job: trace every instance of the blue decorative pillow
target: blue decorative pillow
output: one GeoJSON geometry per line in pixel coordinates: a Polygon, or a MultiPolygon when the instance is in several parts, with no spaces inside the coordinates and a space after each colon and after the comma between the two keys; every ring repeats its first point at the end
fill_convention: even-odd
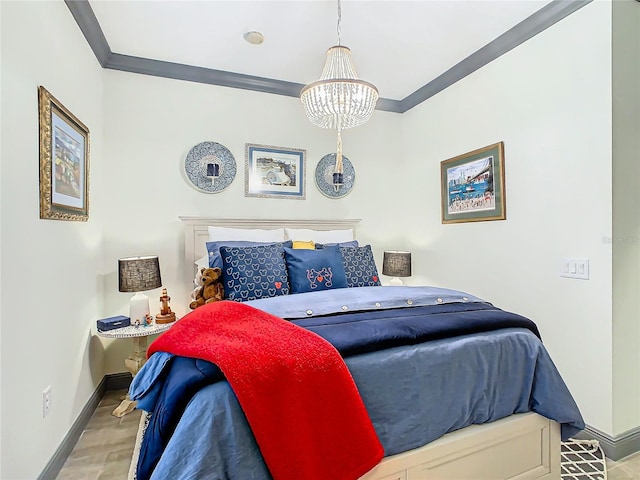
{"type": "Polygon", "coordinates": [[[291,293],[299,293],[348,287],[339,247],[333,246],[319,250],[315,250],[284,248],[284,252],[289,278],[291,293]]]}
{"type": "Polygon", "coordinates": [[[342,256],[347,283],[348,287],[381,286],[377,269],[370,245],[360,247],[339,247],[342,256]]]}
{"type": "Polygon", "coordinates": [[[219,248],[223,266],[223,282],[226,300],[244,301],[289,294],[289,287],[287,273],[282,244],[274,245],[261,245],[250,247],[233,247],[224,245],[219,248]]]}
{"type": "Polygon", "coordinates": [[[293,241],[277,242],[264,242],[242,241],[214,241],[212,242],[206,242],[206,246],[208,254],[209,268],[213,268],[218,267],[222,269],[223,265],[222,259],[219,252],[221,246],[240,247],[246,247],[270,245],[277,245],[281,246],[292,247],[293,241]]]}
{"type": "Polygon", "coordinates": [[[316,249],[322,249],[329,246],[350,247],[358,247],[359,245],[358,241],[356,240],[352,240],[354,241],[349,241],[337,243],[316,243],[315,246],[316,249]]]}

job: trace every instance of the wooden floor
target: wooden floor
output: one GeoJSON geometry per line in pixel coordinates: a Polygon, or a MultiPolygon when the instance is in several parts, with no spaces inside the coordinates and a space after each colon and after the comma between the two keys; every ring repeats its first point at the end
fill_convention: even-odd
{"type": "MultiPolygon", "coordinates": [[[[126,480],[129,469],[137,431],[140,419],[140,411],[136,410],[120,419],[110,415],[114,408],[120,403],[120,399],[127,391],[107,391],[62,469],[57,477],[58,480],[126,480]]],[[[640,452],[616,462],[607,460],[608,470],[608,480],[640,480],[640,452]]]]}
{"type": "Polygon", "coordinates": [[[120,402],[120,398],[125,394],[126,390],[119,391],[107,391],[57,477],[60,480],[127,480],[128,473],[140,419],[141,411],[135,410],[121,418],[114,417],[110,414],[120,402]]]}
{"type": "Polygon", "coordinates": [[[635,454],[615,462],[611,461],[607,459],[607,480],[640,480],[640,453],[635,454]]]}

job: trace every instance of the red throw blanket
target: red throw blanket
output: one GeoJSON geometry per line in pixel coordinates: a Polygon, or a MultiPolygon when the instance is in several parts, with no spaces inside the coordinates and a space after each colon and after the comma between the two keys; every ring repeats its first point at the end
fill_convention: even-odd
{"type": "Polygon", "coordinates": [[[355,480],[375,466],[383,457],[383,450],[355,384],[342,358],[332,345],[314,333],[258,309],[234,301],[219,301],[201,306],[181,319],[149,346],[148,355],[160,351],[207,360],[219,366],[238,399],[274,480],[355,480]]]}

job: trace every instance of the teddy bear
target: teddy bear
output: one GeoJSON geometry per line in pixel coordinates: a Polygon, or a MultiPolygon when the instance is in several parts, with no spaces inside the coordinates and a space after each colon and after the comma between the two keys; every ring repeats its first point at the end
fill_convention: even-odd
{"type": "Polygon", "coordinates": [[[201,286],[194,291],[195,295],[192,294],[193,300],[189,306],[192,310],[202,305],[216,301],[223,300],[224,296],[224,288],[221,280],[222,272],[220,268],[216,267],[214,268],[202,268],[200,273],[197,277],[201,286]]]}

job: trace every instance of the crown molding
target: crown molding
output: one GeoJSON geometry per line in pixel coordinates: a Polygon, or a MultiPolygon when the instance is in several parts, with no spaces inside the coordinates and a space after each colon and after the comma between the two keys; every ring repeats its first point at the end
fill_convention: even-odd
{"type": "MultiPolygon", "coordinates": [[[[65,0],[66,4],[101,66],[108,69],[242,89],[294,97],[298,97],[304,85],[285,81],[151,59],[126,55],[112,52],[107,40],[90,5],[88,0],[65,0]]],[[[433,80],[401,100],[379,98],[375,110],[397,113],[404,113],[511,50],[594,0],[553,0],[535,13],[433,80]]]]}

